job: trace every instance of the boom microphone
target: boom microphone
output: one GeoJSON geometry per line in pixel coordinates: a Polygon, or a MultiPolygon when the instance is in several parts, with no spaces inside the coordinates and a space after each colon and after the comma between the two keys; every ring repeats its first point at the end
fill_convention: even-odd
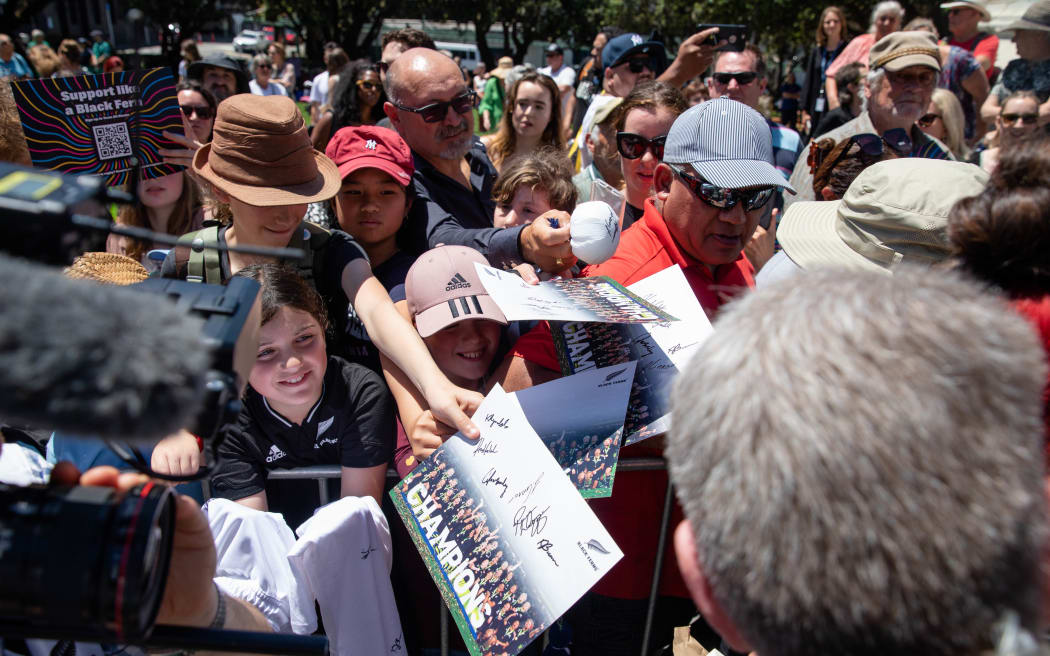
{"type": "Polygon", "coordinates": [[[0,390],[0,419],[9,423],[115,439],[155,441],[191,424],[201,407],[212,349],[202,337],[203,321],[180,311],[164,297],[83,281],[66,279],[57,270],[0,255],[0,390]]]}

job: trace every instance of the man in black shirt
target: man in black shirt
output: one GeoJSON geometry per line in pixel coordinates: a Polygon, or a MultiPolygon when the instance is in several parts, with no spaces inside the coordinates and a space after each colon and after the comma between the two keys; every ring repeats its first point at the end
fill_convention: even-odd
{"type": "Polygon", "coordinates": [[[494,228],[492,220],[495,207],[490,194],[497,173],[479,139],[474,136],[472,113],[475,97],[454,61],[434,50],[415,48],[405,52],[391,64],[386,77],[387,102],[383,109],[412,151],[416,169],[413,178],[416,200],[406,222],[412,248],[417,254],[441,244],[470,246],[483,253],[495,267],[530,262],[550,272],[561,271],[572,264],[567,218],[559,211],[560,227],[555,227],[547,220],[555,214],[545,214],[529,225],[505,229],[494,228]]]}

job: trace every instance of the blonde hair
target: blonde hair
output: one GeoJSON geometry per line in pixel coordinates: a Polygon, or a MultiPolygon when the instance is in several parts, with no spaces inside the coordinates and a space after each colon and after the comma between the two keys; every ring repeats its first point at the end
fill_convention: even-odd
{"type": "Polygon", "coordinates": [[[964,133],[965,119],[961,104],[956,96],[951,92],[945,89],[938,88],[932,93],[931,101],[937,108],[946,131],[945,144],[957,160],[965,161],[969,154],[969,149],[965,141],[964,133]]]}

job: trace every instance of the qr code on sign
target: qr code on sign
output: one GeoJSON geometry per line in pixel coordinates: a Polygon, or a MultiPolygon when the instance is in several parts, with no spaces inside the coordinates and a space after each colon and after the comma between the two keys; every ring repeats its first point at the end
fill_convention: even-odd
{"type": "Polygon", "coordinates": [[[127,125],[126,123],[116,123],[112,124],[98,125],[93,126],[94,137],[100,159],[105,160],[131,156],[133,154],[127,125]]]}

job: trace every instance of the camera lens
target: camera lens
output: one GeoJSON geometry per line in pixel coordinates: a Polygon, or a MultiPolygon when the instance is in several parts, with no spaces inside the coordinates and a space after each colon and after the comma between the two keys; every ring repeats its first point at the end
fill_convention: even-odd
{"type": "Polygon", "coordinates": [[[148,635],[159,609],[171,556],[175,514],[175,495],[169,487],[147,482],[124,493],[103,487],[43,488],[0,485],[0,618],[5,623],[15,622],[28,630],[35,626],[84,636],[109,631],[121,642],[138,640],[148,635]]]}

